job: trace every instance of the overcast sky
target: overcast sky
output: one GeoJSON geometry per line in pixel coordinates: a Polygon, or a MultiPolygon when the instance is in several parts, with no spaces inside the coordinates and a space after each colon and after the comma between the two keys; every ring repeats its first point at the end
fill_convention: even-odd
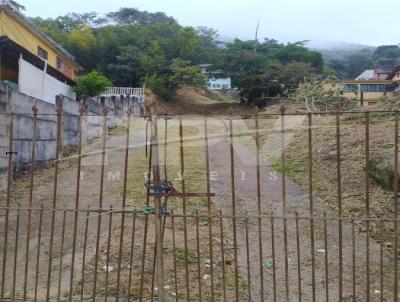
{"type": "Polygon", "coordinates": [[[222,37],[254,38],[258,18],[261,18],[259,36],[273,38],[283,42],[305,40],[312,40],[315,45],[330,41],[335,42],[347,42],[371,45],[394,44],[400,43],[400,19],[398,15],[400,4],[400,0],[254,0],[114,0],[110,1],[100,0],[16,0],[26,7],[26,14],[30,16],[53,17],[71,12],[86,12],[93,11],[104,13],[117,10],[121,7],[135,7],[141,10],[156,11],[162,11],[178,20],[181,24],[191,26],[206,26],[216,28],[222,37]]]}

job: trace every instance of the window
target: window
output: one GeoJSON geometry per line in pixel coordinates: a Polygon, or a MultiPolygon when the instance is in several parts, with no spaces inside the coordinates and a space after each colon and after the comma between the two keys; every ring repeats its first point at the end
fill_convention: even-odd
{"type": "Polygon", "coordinates": [[[39,46],[38,47],[38,56],[45,60],[48,60],[48,52],[39,46]]]}
{"type": "Polygon", "coordinates": [[[356,93],[358,90],[357,85],[351,84],[347,84],[343,87],[343,91],[347,93],[356,93]]]}
{"type": "Polygon", "coordinates": [[[386,85],[382,84],[362,84],[361,87],[361,92],[386,92],[386,85]]]}
{"type": "Polygon", "coordinates": [[[57,58],[57,69],[61,71],[65,70],[64,69],[65,64],[64,63],[58,56],[57,58]]]}

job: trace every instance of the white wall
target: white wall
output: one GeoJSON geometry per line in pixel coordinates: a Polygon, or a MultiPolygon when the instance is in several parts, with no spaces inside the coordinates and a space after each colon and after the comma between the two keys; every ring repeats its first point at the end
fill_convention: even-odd
{"type": "Polygon", "coordinates": [[[75,94],[70,86],[60,81],[49,75],[45,72],[26,61],[22,57],[19,60],[19,88],[20,92],[25,94],[45,101],[52,104],[56,103],[56,95],[63,95],[75,99],[76,95],[75,94]]]}
{"type": "Polygon", "coordinates": [[[225,89],[231,89],[231,78],[221,78],[219,79],[209,79],[208,86],[209,84],[209,88],[216,90],[225,89]]]}

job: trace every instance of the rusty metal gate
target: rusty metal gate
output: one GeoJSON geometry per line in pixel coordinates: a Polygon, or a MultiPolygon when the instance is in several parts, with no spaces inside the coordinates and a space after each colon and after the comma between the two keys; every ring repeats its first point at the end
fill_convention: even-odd
{"type": "Polygon", "coordinates": [[[61,150],[63,112],[59,111],[54,130],[57,145],[53,163],[41,163],[35,156],[40,112],[33,112],[32,136],[29,141],[31,155],[25,174],[17,176],[12,172],[19,163],[13,148],[13,115],[1,115],[10,127],[7,173],[4,179],[7,189],[1,197],[1,266],[0,297],[2,301],[84,301],[88,300],[137,301],[398,301],[398,168],[392,170],[391,190],[383,191],[371,177],[371,156],[382,150],[389,154],[394,167],[398,167],[399,112],[323,112],[303,114],[289,114],[282,107],[279,113],[232,116],[172,116],[132,117],[130,110],[125,125],[110,130],[107,123],[107,110],[104,109],[101,137],[87,144],[83,144],[85,111],[75,118],[80,122],[79,145],[71,150],[61,150]]]}

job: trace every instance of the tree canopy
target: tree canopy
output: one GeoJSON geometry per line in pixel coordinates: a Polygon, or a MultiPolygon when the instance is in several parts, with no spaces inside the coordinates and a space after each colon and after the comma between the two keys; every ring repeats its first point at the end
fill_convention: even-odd
{"type": "Polygon", "coordinates": [[[205,80],[197,66],[204,63],[213,64],[214,74],[222,73],[232,78],[234,86],[239,88],[244,99],[249,100],[266,95],[278,93],[281,84],[297,85],[304,77],[322,73],[324,63],[320,54],[307,49],[304,42],[285,44],[280,43],[275,40],[266,40],[262,42],[237,40],[223,48],[217,47],[216,40],[217,32],[207,27],[192,28],[179,25],[175,19],[159,12],[152,13],[131,8],[122,8],[118,11],[112,12],[103,17],[95,13],[71,14],[53,19],[32,18],[34,22],[75,56],[86,72],[97,70],[106,76],[117,86],[142,86],[146,78],[155,91],[164,97],[169,94],[168,90],[176,89],[182,83],[204,86],[205,80]]]}

